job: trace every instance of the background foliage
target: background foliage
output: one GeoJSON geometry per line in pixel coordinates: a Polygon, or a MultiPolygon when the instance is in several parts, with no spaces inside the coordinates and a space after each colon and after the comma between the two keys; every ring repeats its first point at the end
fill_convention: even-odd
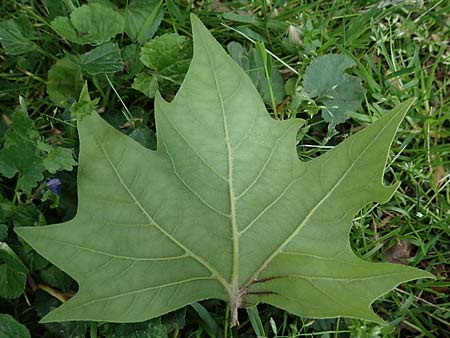
{"type": "Polygon", "coordinates": [[[287,337],[309,336],[332,337],[450,337],[448,287],[450,189],[449,136],[449,29],[450,5],[445,1],[249,1],[156,1],[140,0],[118,1],[97,0],[93,1],[59,0],[11,1],[1,2],[0,41],[0,313],[0,337],[180,337],[250,337],[254,336],[287,337]],[[254,81],[274,118],[303,118],[305,123],[298,135],[298,154],[304,160],[313,159],[411,96],[418,99],[402,125],[397,142],[393,147],[386,175],[387,182],[403,181],[390,203],[366,207],[355,219],[351,237],[355,252],[366,260],[395,262],[419,267],[435,274],[438,280],[421,280],[398,288],[376,303],[375,310],[393,325],[388,327],[351,319],[316,319],[298,318],[269,306],[241,310],[240,327],[229,328],[226,304],[216,301],[201,302],[154,320],[136,324],[73,322],[39,325],[39,318],[77,292],[77,285],[66,275],[41,257],[14,235],[13,227],[61,222],[72,218],[76,209],[76,167],[78,144],[75,122],[77,117],[96,109],[113,125],[150,149],[156,146],[152,99],[157,89],[170,101],[184,78],[192,52],[189,12],[195,12],[254,81]]]}

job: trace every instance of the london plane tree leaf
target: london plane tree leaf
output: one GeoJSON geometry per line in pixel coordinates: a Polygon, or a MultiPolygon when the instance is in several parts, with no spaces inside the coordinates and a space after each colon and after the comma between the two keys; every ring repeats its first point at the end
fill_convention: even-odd
{"type": "Polygon", "coordinates": [[[382,178],[389,148],[399,124],[412,102],[403,103],[368,127],[318,158],[308,162],[298,160],[295,144],[299,122],[295,120],[276,121],[269,116],[262,100],[248,76],[227,54],[198,19],[193,15],[194,56],[187,75],[175,99],[169,104],[157,94],[155,101],[158,149],[153,152],[116,130],[95,113],[79,121],[80,151],[78,177],[78,212],[74,219],[64,223],[46,226],[16,228],[17,233],[42,255],[79,282],[79,291],[72,299],[46,316],[42,321],[89,320],[119,322],[137,322],[161,315],[194,302],[210,298],[221,299],[230,303],[233,324],[237,323],[238,308],[265,302],[300,316],[317,317],[355,317],[378,322],[383,321],[369,307],[373,300],[405,281],[433,276],[427,272],[403,265],[366,262],[356,257],[350,248],[348,234],[354,214],[367,203],[388,201],[397,186],[383,186],[382,178]]]}

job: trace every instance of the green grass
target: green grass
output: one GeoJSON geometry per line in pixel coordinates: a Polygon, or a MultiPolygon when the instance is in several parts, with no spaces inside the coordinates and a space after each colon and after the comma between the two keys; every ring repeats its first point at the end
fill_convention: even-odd
{"type": "MultiPolygon", "coordinates": [[[[259,305],[258,309],[240,310],[240,327],[229,327],[228,306],[220,301],[205,301],[162,318],[169,331],[169,337],[254,337],[258,334],[276,337],[450,337],[449,279],[450,241],[450,50],[447,44],[450,38],[450,3],[442,0],[418,1],[272,1],[266,6],[264,1],[237,1],[222,2],[206,1],[163,1],[165,17],[156,34],[176,32],[190,37],[189,11],[196,13],[224,46],[231,41],[236,41],[247,47],[255,47],[252,41],[262,37],[266,49],[283,62],[272,61],[283,74],[283,81],[300,76],[299,83],[307,65],[318,56],[330,53],[342,53],[352,58],[357,65],[349,72],[360,77],[367,92],[363,105],[346,123],[337,126],[337,131],[328,130],[320,115],[310,115],[305,107],[292,111],[289,107],[289,97],[279,105],[276,114],[283,118],[294,116],[307,120],[299,135],[298,151],[301,158],[307,160],[318,156],[404,100],[416,96],[416,103],[402,124],[391,152],[385,177],[386,183],[402,182],[394,197],[386,204],[368,206],[357,215],[350,235],[353,248],[358,255],[369,261],[391,261],[415,266],[433,273],[437,280],[421,280],[400,286],[374,304],[375,311],[392,325],[387,327],[352,319],[316,319],[300,318],[266,305],[259,305]]],[[[33,52],[20,55],[9,55],[0,48],[0,135],[6,130],[12,113],[19,104],[20,95],[43,138],[77,149],[76,131],[70,118],[70,106],[56,107],[45,91],[49,68],[66,53],[85,53],[87,48],[63,40],[48,25],[55,15],[65,15],[80,4],[76,0],[53,1],[5,1],[0,6],[0,18],[29,22],[36,48],[33,52]]],[[[38,268],[29,274],[26,293],[14,300],[0,299],[0,312],[10,314],[28,327],[33,337],[74,337],[69,326],[52,328],[37,323],[46,308],[60,304],[56,297],[68,297],[76,290],[74,284],[65,291],[51,285],[38,268]]],[[[129,111],[135,124],[144,115],[143,125],[154,130],[153,101],[131,87],[132,79],[124,72],[110,75],[111,84],[104,76],[89,78],[90,97],[99,99],[98,109],[111,121],[128,133],[123,113],[129,111]]],[[[58,209],[54,209],[36,192],[26,195],[17,192],[15,179],[0,178],[1,207],[11,204],[27,211],[5,221],[11,227],[14,222],[42,222],[53,223],[72,217],[76,204],[75,171],[57,174],[64,182],[58,209]]],[[[118,35],[115,40],[122,47],[130,44],[126,35],[118,35]]],[[[176,90],[178,85],[176,81],[168,83],[167,98],[176,90]]],[[[16,238],[10,236],[7,240],[11,247],[19,245],[16,238]]],[[[93,338],[96,325],[87,324],[93,338]]],[[[273,103],[267,109],[274,114],[273,103]]]]}

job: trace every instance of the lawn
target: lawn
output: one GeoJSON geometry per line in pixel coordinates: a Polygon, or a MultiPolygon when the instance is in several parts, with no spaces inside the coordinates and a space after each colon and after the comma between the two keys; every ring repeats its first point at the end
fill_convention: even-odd
{"type": "MultiPolygon", "coordinates": [[[[450,3],[444,0],[320,1],[280,0],[262,1],[104,0],[87,1],[71,0],[2,0],[0,9],[0,337],[120,337],[125,338],[162,337],[336,337],[450,337],[449,276],[450,244],[450,3]],[[38,322],[48,313],[73,297],[79,291],[77,282],[39,254],[15,232],[14,228],[62,223],[71,220],[77,213],[77,178],[80,149],[77,125],[95,111],[113,127],[150,150],[159,147],[155,117],[155,99],[160,94],[167,101],[173,100],[187,73],[193,53],[190,13],[197,16],[253,82],[269,113],[276,120],[301,119],[296,139],[297,155],[305,162],[318,158],[410,99],[415,100],[399,128],[389,153],[383,181],[387,185],[401,182],[389,202],[368,204],[355,215],[350,234],[351,247],[357,256],[368,262],[387,262],[412,266],[432,273],[436,279],[419,279],[399,285],[373,303],[374,310],[388,325],[352,318],[304,318],[263,303],[239,310],[239,325],[231,325],[230,304],[214,299],[199,301],[159,317],[136,323],[114,323],[95,321],[38,322]]],[[[349,303],[358,302],[356,294],[347,298],[349,303]]]]}

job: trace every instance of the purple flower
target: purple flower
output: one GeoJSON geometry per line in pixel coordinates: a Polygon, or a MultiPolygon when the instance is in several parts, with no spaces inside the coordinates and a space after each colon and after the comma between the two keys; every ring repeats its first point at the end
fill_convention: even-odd
{"type": "Polygon", "coordinates": [[[50,191],[57,195],[59,194],[59,189],[61,184],[61,180],[58,178],[47,178],[46,183],[46,184],[50,191]]]}

